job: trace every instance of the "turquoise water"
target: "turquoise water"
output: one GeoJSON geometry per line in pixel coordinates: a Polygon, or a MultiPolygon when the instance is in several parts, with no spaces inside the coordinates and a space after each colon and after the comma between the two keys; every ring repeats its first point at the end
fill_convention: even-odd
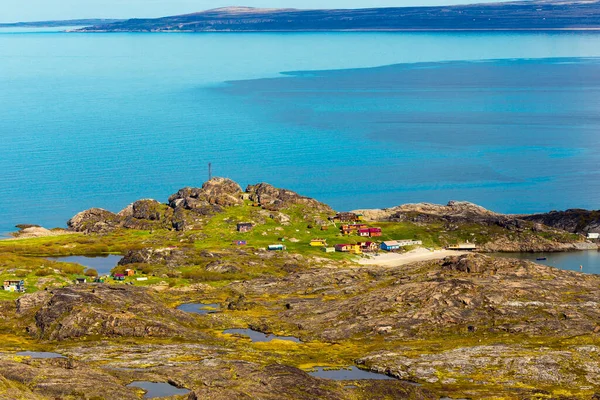
{"type": "Polygon", "coordinates": [[[89,34],[0,32],[0,232],[10,231],[17,222],[61,227],[73,213],[95,206],[117,211],[138,198],[152,197],[163,201],[180,187],[200,184],[207,178],[206,164],[211,161],[216,175],[230,177],[243,185],[264,181],[324,200],[339,209],[388,206],[415,201],[470,200],[502,212],[527,212],[572,207],[596,208],[600,190],[598,176],[598,63],[592,58],[600,56],[600,33],[372,33],[240,34],[89,34]],[[308,74],[280,75],[287,71],[311,71],[343,70],[308,74]],[[481,63],[447,63],[447,61],[505,60],[481,63]],[[355,70],[404,63],[382,70],[355,70]],[[535,72],[540,67],[546,72],[539,79],[535,72]]]}
{"type": "Polygon", "coordinates": [[[555,253],[496,253],[492,256],[507,258],[515,258],[529,261],[565,270],[569,270],[579,272],[590,274],[600,274],[600,251],[575,251],[577,252],[555,253]],[[540,258],[545,258],[545,260],[537,260],[540,258]]]}

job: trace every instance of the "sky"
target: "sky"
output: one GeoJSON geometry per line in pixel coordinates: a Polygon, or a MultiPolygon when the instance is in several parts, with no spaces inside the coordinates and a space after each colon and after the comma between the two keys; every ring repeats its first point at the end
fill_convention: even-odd
{"type": "Polygon", "coordinates": [[[462,3],[491,2],[499,0],[329,0],[0,0],[0,22],[14,22],[75,19],[82,18],[115,18],[158,17],[188,13],[226,6],[244,6],[278,8],[356,8],[379,7],[392,7],[422,5],[442,5],[462,3]]]}

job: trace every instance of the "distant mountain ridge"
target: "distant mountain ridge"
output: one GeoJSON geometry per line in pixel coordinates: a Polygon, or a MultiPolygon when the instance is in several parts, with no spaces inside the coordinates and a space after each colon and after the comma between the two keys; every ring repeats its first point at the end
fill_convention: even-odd
{"type": "Polygon", "coordinates": [[[449,6],[421,7],[370,8],[362,9],[325,9],[311,10],[289,9],[265,9],[246,7],[224,7],[191,14],[151,19],[132,19],[106,24],[99,24],[81,29],[85,32],[169,32],[173,31],[190,32],[317,31],[393,31],[434,30],[527,30],[600,29],[600,0],[535,0],[525,1],[449,6]]]}
{"type": "Polygon", "coordinates": [[[76,19],[74,20],[60,20],[44,21],[26,22],[4,23],[0,23],[0,28],[33,28],[56,27],[79,26],[85,26],[102,25],[114,23],[124,21],[120,19],[76,19]]]}

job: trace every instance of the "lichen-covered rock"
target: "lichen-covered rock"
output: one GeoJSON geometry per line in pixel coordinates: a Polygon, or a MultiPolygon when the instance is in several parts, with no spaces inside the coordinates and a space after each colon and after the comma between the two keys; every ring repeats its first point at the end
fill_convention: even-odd
{"type": "Polygon", "coordinates": [[[71,230],[78,232],[91,233],[102,233],[111,231],[118,227],[123,219],[116,214],[106,210],[98,208],[91,208],[93,209],[86,210],[77,214],[66,223],[71,230]]]}
{"type": "Polygon", "coordinates": [[[258,203],[265,209],[273,211],[278,211],[296,205],[303,205],[314,212],[332,212],[332,210],[329,206],[314,199],[300,195],[292,191],[285,189],[280,189],[266,183],[260,183],[256,185],[249,185],[245,192],[249,194],[251,200],[258,203]]]}
{"type": "Polygon", "coordinates": [[[156,249],[152,248],[144,248],[146,249],[131,250],[119,261],[118,265],[123,266],[140,263],[147,264],[162,264],[171,267],[185,265],[187,262],[187,254],[185,250],[178,248],[160,248],[156,249]]]}
{"type": "Polygon", "coordinates": [[[50,291],[51,295],[45,298],[35,316],[35,325],[30,332],[37,332],[37,336],[44,339],[60,341],[88,336],[113,337],[171,337],[175,336],[190,337],[198,336],[191,327],[193,320],[189,315],[166,307],[152,296],[146,289],[129,286],[89,285],[81,285],[50,291]]]}
{"type": "Polygon", "coordinates": [[[600,233],[600,210],[569,209],[565,211],[554,211],[547,213],[522,216],[523,219],[536,222],[559,229],[575,233],[587,233],[591,232],[600,233]]]}
{"type": "Polygon", "coordinates": [[[242,204],[243,201],[241,197],[242,193],[241,187],[235,182],[229,179],[223,178],[214,178],[203,184],[201,188],[194,188],[188,187],[181,189],[176,193],[169,197],[169,205],[173,208],[177,208],[181,207],[192,210],[199,210],[205,213],[210,210],[217,211],[222,207],[225,207],[242,204]]]}

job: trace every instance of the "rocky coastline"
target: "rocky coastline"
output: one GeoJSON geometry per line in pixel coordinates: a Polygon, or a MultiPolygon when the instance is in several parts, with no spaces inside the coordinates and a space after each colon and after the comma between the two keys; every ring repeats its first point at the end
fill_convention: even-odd
{"type": "Polygon", "coordinates": [[[355,255],[325,252],[308,244],[315,236],[332,243],[362,238],[341,233],[336,211],[321,202],[266,184],[249,185],[245,190],[229,179],[215,178],[198,188],[184,188],[171,195],[166,203],[148,199],[135,202],[117,214],[101,209],[86,210],[71,218],[68,231],[46,231],[36,226],[21,226],[23,237],[0,241],[0,278],[25,280],[25,293],[0,291],[0,399],[141,399],[146,391],[130,385],[136,382],[153,382],[185,390],[187,394],[172,394],[168,399],[437,399],[441,398],[566,399],[596,399],[600,393],[600,276],[551,268],[526,261],[480,254],[498,251],[564,251],[598,247],[585,236],[598,228],[595,212],[576,210],[529,216],[501,215],[467,202],[451,202],[447,205],[411,204],[380,210],[356,210],[363,224],[380,228],[384,239],[393,238],[419,239],[424,246],[439,248],[463,242],[477,243],[478,252],[398,265],[358,265],[355,255]],[[47,257],[117,253],[123,257],[111,270],[111,277],[101,277],[83,266],[47,257]],[[317,375],[316,367],[343,368],[357,367],[392,379],[379,380],[354,378],[334,380],[317,375]],[[260,342],[229,329],[278,338],[260,342]],[[268,251],[271,243],[285,244],[285,251],[268,251]],[[200,305],[210,305],[210,312],[198,312],[200,305]],[[239,233],[240,222],[251,230],[239,233]]]}

